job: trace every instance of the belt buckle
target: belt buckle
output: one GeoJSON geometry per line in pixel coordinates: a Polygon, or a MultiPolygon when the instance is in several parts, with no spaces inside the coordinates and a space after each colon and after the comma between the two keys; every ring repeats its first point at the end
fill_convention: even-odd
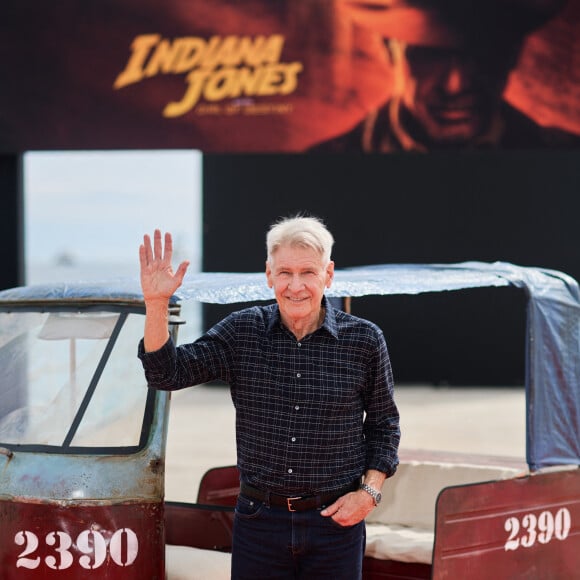
{"type": "Polygon", "coordinates": [[[303,499],[299,496],[297,497],[288,497],[286,498],[287,506],[289,512],[296,512],[296,509],[294,509],[291,503],[293,501],[303,499]]]}

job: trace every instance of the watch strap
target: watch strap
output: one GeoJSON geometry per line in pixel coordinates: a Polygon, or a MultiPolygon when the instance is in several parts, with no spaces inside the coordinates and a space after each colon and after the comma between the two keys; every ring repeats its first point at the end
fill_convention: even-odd
{"type": "Polygon", "coordinates": [[[373,499],[376,506],[379,502],[381,497],[381,493],[377,490],[365,483],[361,484],[360,489],[361,489],[368,493],[373,499]]]}

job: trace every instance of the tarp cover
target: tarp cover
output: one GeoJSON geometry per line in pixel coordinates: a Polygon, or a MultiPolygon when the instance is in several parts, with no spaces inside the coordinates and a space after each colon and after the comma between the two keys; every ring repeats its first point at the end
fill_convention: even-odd
{"type": "MultiPolygon", "coordinates": [[[[525,290],[528,296],[526,378],[527,418],[527,461],[532,472],[547,467],[580,463],[580,290],[577,282],[566,274],[552,270],[519,266],[502,262],[490,263],[466,262],[455,264],[388,264],[337,270],[332,287],[326,292],[329,297],[376,295],[415,294],[485,287],[515,286],[525,290]]],[[[221,304],[272,300],[275,296],[267,286],[264,273],[206,273],[188,274],[175,296],[176,300],[192,300],[221,304]]],[[[0,292],[0,305],[15,301],[66,300],[116,300],[139,301],[141,297],[138,281],[133,279],[94,283],[64,284],[17,288],[0,292]]]]}

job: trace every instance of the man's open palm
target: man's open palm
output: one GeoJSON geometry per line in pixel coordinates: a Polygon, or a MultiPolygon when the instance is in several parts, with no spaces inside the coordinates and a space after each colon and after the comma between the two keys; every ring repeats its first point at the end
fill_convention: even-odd
{"type": "Polygon", "coordinates": [[[166,233],[163,245],[160,230],[155,230],[154,234],[153,247],[149,235],[145,234],[143,244],[139,247],[141,285],[145,301],[158,300],[168,300],[181,285],[189,263],[188,261],[182,262],[174,273],[171,262],[173,250],[172,237],[170,233],[166,233]]]}

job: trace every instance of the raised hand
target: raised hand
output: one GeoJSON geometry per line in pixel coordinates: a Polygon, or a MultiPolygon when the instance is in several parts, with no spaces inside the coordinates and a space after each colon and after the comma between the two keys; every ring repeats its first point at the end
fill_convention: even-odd
{"type": "Polygon", "coordinates": [[[141,285],[145,302],[158,301],[167,301],[181,285],[189,263],[188,261],[182,262],[174,273],[171,262],[173,251],[172,237],[170,233],[165,233],[163,245],[161,232],[157,229],[154,233],[153,247],[149,235],[145,235],[143,242],[139,249],[141,285]]]}

